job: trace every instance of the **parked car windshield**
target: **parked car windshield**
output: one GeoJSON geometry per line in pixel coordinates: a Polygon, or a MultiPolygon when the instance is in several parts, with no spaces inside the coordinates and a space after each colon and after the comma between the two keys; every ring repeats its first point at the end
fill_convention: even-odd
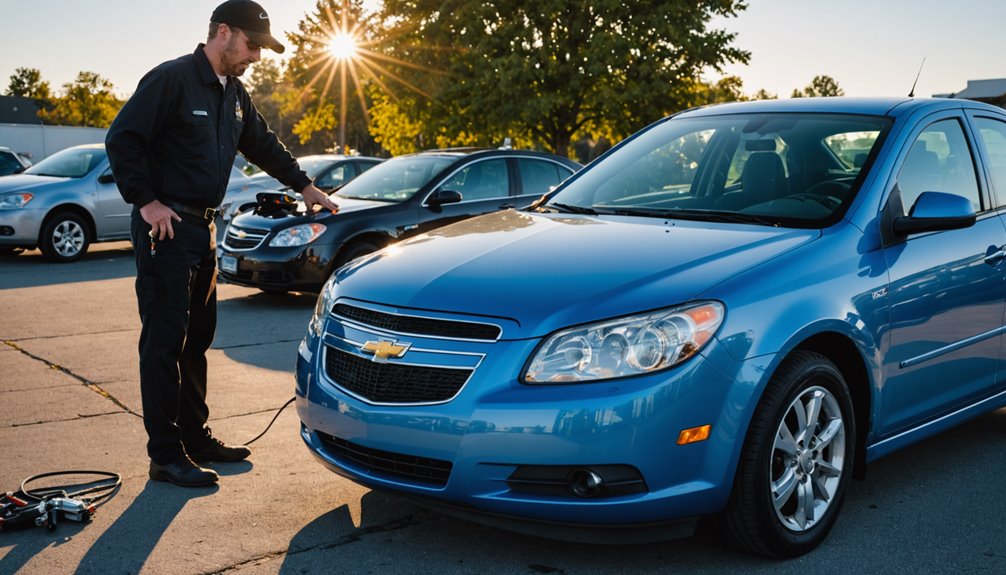
{"type": "Polygon", "coordinates": [[[87,174],[106,158],[106,150],[102,147],[86,147],[82,148],[69,148],[56,153],[48,157],[27,169],[24,173],[41,176],[48,176],[74,178],[81,178],[87,174]]]}
{"type": "Polygon", "coordinates": [[[848,208],[870,161],[892,122],[888,118],[856,115],[779,113],[775,114],[741,114],[669,120],[649,130],[617,149],[607,160],[590,169],[549,200],[546,210],[604,214],[608,213],[811,228],[834,224],[848,208]]]}
{"type": "Polygon", "coordinates": [[[450,156],[434,156],[404,156],[388,160],[368,170],[348,183],[336,193],[337,197],[392,202],[402,202],[412,197],[416,192],[449,166],[455,163],[459,158],[450,156]]]}

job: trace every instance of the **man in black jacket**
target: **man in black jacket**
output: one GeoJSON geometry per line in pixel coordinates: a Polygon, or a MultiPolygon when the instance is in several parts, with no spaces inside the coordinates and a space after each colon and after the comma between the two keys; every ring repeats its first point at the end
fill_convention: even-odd
{"type": "Polygon", "coordinates": [[[259,58],[262,47],[282,53],[285,48],[270,34],[268,14],[252,0],[228,0],[216,8],[211,17],[208,40],[192,53],[162,64],[146,74],[107,132],[106,146],[119,190],[133,208],[131,231],[137,266],[136,290],[142,326],[139,343],[141,392],[151,479],[187,486],[211,485],[219,479],[214,471],[198,465],[205,462],[239,461],[251,455],[247,446],[227,446],[212,435],[208,426],[206,353],[212,341],[216,325],[215,210],[222,200],[237,151],[275,178],[301,193],[309,209],[338,210],[333,201],[314,185],[258,113],[238,77],[259,58]]]}

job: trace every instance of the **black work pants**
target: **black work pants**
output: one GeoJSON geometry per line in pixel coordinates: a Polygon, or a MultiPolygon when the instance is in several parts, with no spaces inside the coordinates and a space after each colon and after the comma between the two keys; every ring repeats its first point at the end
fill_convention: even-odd
{"type": "Polygon", "coordinates": [[[137,266],[136,291],[142,327],[139,343],[140,382],[144,423],[148,438],[147,450],[151,459],[160,464],[169,463],[182,455],[184,447],[196,448],[207,442],[207,361],[205,355],[213,339],[216,326],[216,281],[214,224],[197,217],[183,214],[181,222],[173,222],[174,239],[155,240],[156,254],[151,251],[150,227],[135,208],[132,215],[131,231],[137,266]]]}

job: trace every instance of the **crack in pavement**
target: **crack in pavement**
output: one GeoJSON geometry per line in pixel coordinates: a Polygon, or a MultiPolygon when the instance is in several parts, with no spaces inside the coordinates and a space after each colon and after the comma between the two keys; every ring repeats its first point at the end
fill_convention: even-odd
{"type": "Polygon", "coordinates": [[[245,566],[257,564],[280,557],[297,555],[308,552],[319,550],[323,551],[340,547],[360,541],[366,536],[378,533],[385,533],[404,529],[421,523],[416,516],[425,513],[422,511],[417,511],[388,523],[365,528],[343,536],[331,543],[325,543],[292,551],[286,550],[263,554],[221,569],[205,573],[201,575],[219,575],[235,571],[245,566]]]}
{"type": "Polygon", "coordinates": [[[84,386],[118,406],[121,410],[134,416],[142,418],[142,416],[133,411],[127,406],[112,395],[103,389],[96,383],[89,380],[62,366],[53,363],[41,357],[35,355],[22,348],[14,341],[5,340],[4,344],[20,352],[26,356],[47,365],[50,369],[54,369],[63,373],[81,382],[84,386]]]}
{"type": "Polygon", "coordinates": [[[75,421],[83,419],[113,415],[119,415],[124,413],[121,411],[115,411],[111,412],[107,412],[94,414],[79,414],[75,417],[71,418],[48,420],[42,420],[33,422],[19,423],[14,423],[9,427],[16,428],[55,423],[75,421]]]}
{"type": "MultiPolygon", "coordinates": [[[[139,330],[135,328],[129,329],[118,329],[89,332],[76,332],[70,335],[70,337],[108,334],[115,333],[134,332],[138,332],[139,330]]],[[[17,341],[36,341],[50,339],[65,338],[69,336],[63,334],[58,335],[47,335],[31,337],[18,338],[17,341]]],[[[11,346],[12,340],[5,340],[4,342],[11,346]]]]}
{"type": "Polygon", "coordinates": [[[211,349],[222,350],[228,350],[267,345],[271,345],[279,343],[299,343],[302,338],[298,338],[294,339],[287,339],[264,342],[260,342],[243,344],[239,344],[227,346],[214,347],[211,349]]]}

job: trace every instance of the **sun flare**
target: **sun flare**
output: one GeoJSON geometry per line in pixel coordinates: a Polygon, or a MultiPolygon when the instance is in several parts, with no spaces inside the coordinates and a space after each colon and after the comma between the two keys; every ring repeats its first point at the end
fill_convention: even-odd
{"type": "Polygon", "coordinates": [[[328,50],[332,57],[341,61],[353,59],[357,54],[357,43],[356,39],[352,34],[345,32],[339,32],[333,36],[328,45],[328,50]]]}

